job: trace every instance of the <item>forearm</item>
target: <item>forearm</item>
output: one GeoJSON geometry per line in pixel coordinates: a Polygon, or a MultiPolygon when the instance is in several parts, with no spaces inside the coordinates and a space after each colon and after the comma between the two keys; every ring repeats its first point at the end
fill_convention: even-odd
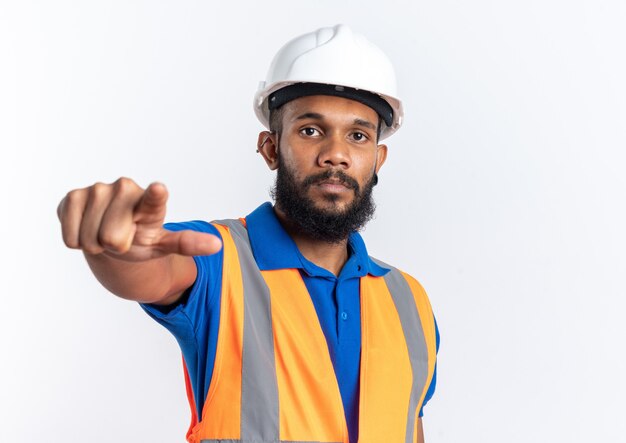
{"type": "Polygon", "coordinates": [[[86,259],[93,273],[100,283],[111,292],[122,298],[144,303],[167,304],[173,303],[181,296],[184,291],[194,283],[197,271],[195,263],[192,257],[173,254],[167,256],[140,262],[132,262],[120,260],[105,254],[91,255],[85,254],[86,259]]]}

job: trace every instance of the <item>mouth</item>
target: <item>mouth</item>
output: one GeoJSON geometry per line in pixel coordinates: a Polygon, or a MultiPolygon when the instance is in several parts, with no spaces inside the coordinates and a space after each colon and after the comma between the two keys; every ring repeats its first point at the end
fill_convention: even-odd
{"type": "Polygon", "coordinates": [[[335,195],[344,194],[352,191],[356,194],[358,194],[359,186],[355,179],[341,171],[326,171],[323,173],[311,176],[304,180],[303,185],[305,189],[310,187],[328,195],[328,194],[335,195]]]}
{"type": "Polygon", "coordinates": [[[342,181],[338,180],[324,180],[317,183],[317,186],[326,191],[331,192],[343,192],[353,189],[348,184],[342,181]]]}
{"type": "Polygon", "coordinates": [[[354,185],[340,177],[330,177],[317,181],[315,184],[320,188],[326,191],[331,192],[343,192],[348,191],[354,189],[354,185]]]}

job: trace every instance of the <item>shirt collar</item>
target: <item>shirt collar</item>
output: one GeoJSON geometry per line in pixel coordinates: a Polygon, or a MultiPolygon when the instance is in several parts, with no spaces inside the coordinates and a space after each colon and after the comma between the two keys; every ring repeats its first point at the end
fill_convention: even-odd
{"type": "MultiPolygon", "coordinates": [[[[252,251],[258,266],[262,270],[272,270],[290,268],[302,269],[310,275],[317,276],[333,275],[309,261],[299,251],[295,243],[283,228],[275,214],[271,203],[265,202],[245,218],[250,240],[252,251]]],[[[344,270],[352,269],[355,275],[361,277],[369,273],[374,276],[383,276],[390,270],[376,264],[368,255],[363,238],[355,231],[349,237],[348,242],[351,254],[344,270]]]]}

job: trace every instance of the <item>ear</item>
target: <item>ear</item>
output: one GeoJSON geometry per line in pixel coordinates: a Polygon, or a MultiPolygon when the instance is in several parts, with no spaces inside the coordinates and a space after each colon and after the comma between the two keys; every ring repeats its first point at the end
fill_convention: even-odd
{"type": "Polygon", "coordinates": [[[259,133],[257,144],[257,152],[259,152],[264,159],[270,170],[276,170],[278,167],[278,153],[277,134],[274,132],[267,131],[263,131],[259,133]]]}
{"type": "Polygon", "coordinates": [[[385,162],[387,157],[387,145],[383,144],[381,144],[377,146],[376,157],[376,173],[377,175],[379,171],[382,166],[385,162]]]}

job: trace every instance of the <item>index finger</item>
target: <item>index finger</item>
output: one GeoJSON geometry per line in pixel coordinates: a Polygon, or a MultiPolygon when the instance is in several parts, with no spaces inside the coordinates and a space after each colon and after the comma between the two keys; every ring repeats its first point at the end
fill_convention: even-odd
{"type": "Polygon", "coordinates": [[[222,242],[219,237],[211,234],[189,230],[175,231],[169,231],[164,229],[164,232],[156,245],[159,250],[165,253],[172,254],[177,254],[187,256],[196,256],[211,255],[219,252],[222,248],[222,242]]]}

